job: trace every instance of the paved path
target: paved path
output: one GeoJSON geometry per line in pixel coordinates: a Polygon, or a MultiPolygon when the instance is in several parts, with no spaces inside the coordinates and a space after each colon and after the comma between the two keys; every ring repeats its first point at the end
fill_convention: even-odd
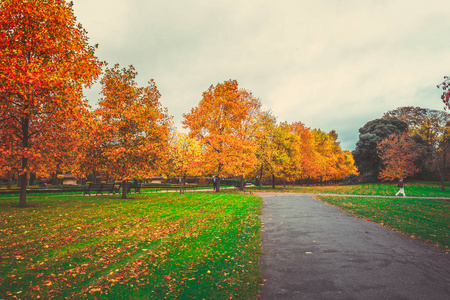
{"type": "Polygon", "coordinates": [[[304,194],[288,194],[260,193],[263,199],[262,230],[262,247],[261,266],[264,283],[261,292],[261,299],[428,299],[450,299],[450,253],[392,231],[380,225],[355,218],[351,215],[304,194]]]}

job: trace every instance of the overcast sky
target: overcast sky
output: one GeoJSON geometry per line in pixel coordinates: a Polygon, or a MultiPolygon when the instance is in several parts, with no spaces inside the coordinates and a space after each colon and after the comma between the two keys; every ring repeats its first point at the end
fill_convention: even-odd
{"type": "MultiPolygon", "coordinates": [[[[175,125],[180,131],[182,116],[196,106],[209,86],[231,79],[237,80],[240,87],[248,90],[261,100],[264,108],[273,112],[279,122],[303,122],[306,126],[326,131],[337,130],[343,149],[353,150],[358,139],[358,129],[369,121],[382,116],[384,112],[403,106],[416,106],[442,110],[444,106],[440,98],[440,91],[436,87],[450,71],[450,7],[447,0],[271,0],[202,0],[74,0],[75,15],[88,33],[90,44],[99,44],[96,55],[111,66],[118,62],[122,68],[133,64],[139,74],[137,80],[144,87],[150,78],[154,79],[162,95],[161,102],[174,118],[175,125]]],[[[92,106],[100,98],[98,85],[85,93],[92,106]]]]}

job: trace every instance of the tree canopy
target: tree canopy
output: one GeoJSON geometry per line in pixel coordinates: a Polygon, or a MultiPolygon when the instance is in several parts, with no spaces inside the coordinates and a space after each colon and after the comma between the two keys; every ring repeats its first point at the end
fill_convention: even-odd
{"type": "MultiPolygon", "coordinates": [[[[99,102],[99,107],[97,112],[106,136],[105,155],[107,159],[106,166],[109,174],[116,177],[124,183],[134,177],[141,178],[152,176],[160,172],[166,158],[169,147],[169,135],[171,123],[171,119],[159,101],[160,95],[154,81],[150,80],[147,87],[139,87],[135,80],[137,73],[133,66],[121,69],[117,63],[113,68],[107,68],[101,81],[103,98],[99,102]]],[[[124,199],[127,193],[123,192],[124,199]]]]}
{"type": "Polygon", "coordinates": [[[377,151],[377,144],[390,135],[406,132],[409,126],[403,121],[396,118],[380,118],[367,122],[364,126],[359,129],[359,139],[356,144],[356,148],[353,152],[355,163],[360,173],[371,180],[376,180],[382,168],[382,164],[377,151]]]}
{"type": "Polygon", "coordinates": [[[199,140],[204,150],[204,167],[207,172],[221,176],[240,175],[246,175],[249,171],[253,169],[256,163],[255,154],[255,144],[252,138],[252,134],[255,129],[256,120],[260,112],[260,101],[247,90],[239,88],[236,80],[230,80],[210,87],[207,91],[203,93],[203,97],[198,106],[192,109],[190,113],[184,115],[183,125],[190,130],[189,135],[199,140]]]}
{"type": "Polygon", "coordinates": [[[95,47],[89,45],[86,32],[81,25],[76,22],[71,3],[67,3],[63,0],[35,1],[25,1],[3,0],[0,6],[0,83],[0,126],[2,137],[8,136],[8,163],[2,166],[2,170],[16,168],[21,175],[21,187],[20,206],[26,206],[26,194],[27,178],[31,171],[37,171],[46,165],[40,161],[50,153],[44,149],[54,146],[48,144],[55,140],[50,138],[56,132],[62,132],[75,127],[71,123],[81,122],[87,104],[83,97],[83,87],[89,86],[99,75],[101,64],[94,54],[95,47]]]}

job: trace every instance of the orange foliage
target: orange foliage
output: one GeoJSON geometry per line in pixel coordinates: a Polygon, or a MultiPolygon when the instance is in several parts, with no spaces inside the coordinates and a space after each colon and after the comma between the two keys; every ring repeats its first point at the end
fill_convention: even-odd
{"type": "Polygon", "coordinates": [[[357,170],[354,164],[353,157],[349,151],[343,151],[337,141],[337,135],[333,131],[327,134],[319,130],[311,130],[301,122],[297,122],[292,124],[282,123],[278,125],[273,136],[272,159],[274,174],[288,181],[293,182],[300,179],[315,179],[319,181],[337,180],[342,179],[351,174],[357,174],[357,170]]]}
{"type": "Polygon", "coordinates": [[[51,160],[48,149],[54,149],[55,143],[68,142],[57,135],[64,132],[65,136],[70,136],[67,130],[81,118],[83,109],[87,106],[81,90],[99,76],[101,64],[94,55],[94,47],[89,46],[86,33],[73,14],[72,5],[62,0],[36,1],[26,1],[4,0],[0,6],[0,96],[0,128],[2,128],[2,135],[9,134],[13,152],[8,156],[14,156],[12,165],[1,167],[5,169],[16,165],[19,173],[24,174],[21,179],[22,185],[20,205],[26,206],[26,176],[33,167],[37,173],[47,166],[39,162],[44,158],[51,160]]]}
{"type": "Polygon", "coordinates": [[[357,169],[354,164],[353,155],[348,151],[343,151],[340,147],[339,142],[337,142],[337,135],[333,130],[328,134],[320,130],[312,130],[315,141],[315,150],[317,154],[316,159],[316,167],[315,172],[311,176],[322,181],[335,180],[340,180],[351,174],[358,174],[357,169]]]}
{"type": "Polygon", "coordinates": [[[256,163],[255,154],[255,143],[251,138],[257,116],[261,106],[260,101],[249,92],[243,89],[239,89],[237,81],[231,80],[210,87],[207,91],[203,93],[203,97],[198,106],[192,109],[190,113],[185,115],[183,121],[184,127],[190,129],[190,136],[199,140],[204,150],[204,170],[210,174],[218,174],[221,176],[227,176],[246,175],[253,169],[256,163]]]}
{"type": "Polygon", "coordinates": [[[420,147],[410,138],[407,133],[400,134],[402,135],[393,134],[378,144],[377,147],[379,155],[385,166],[385,169],[379,174],[379,178],[383,180],[392,180],[409,177],[420,171],[420,169],[415,166],[415,160],[420,154],[420,147]]]}
{"type": "MultiPolygon", "coordinates": [[[[127,69],[121,69],[117,64],[112,68],[107,68],[101,82],[103,98],[99,102],[99,107],[96,112],[100,121],[95,127],[96,136],[102,136],[101,145],[103,153],[99,154],[99,159],[102,155],[106,161],[107,173],[123,181],[134,178],[145,178],[153,175],[160,170],[166,158],[169,147],[169,135],[171,124],[171,119],[167,113],[167,109],[162,107],[159,101],[161,96],[153,80],[150,80],[147,87],[138,87],[135,78],[137,74],[132,65],[127,69]]],[[[99,148],[94,145],[94,149],[99,148]]],[[[95,143],[99,141],[90,141],[95,143]]]]}

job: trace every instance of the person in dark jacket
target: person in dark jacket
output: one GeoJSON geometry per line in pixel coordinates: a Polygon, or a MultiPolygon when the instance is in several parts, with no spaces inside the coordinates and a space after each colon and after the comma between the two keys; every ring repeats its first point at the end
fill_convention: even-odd
{"type": "Polygon", "coordinates": [[[212,179],[214,191],[216,190],[217,184],[217,178],[215,174],[212,179]]]}
{"type": "Polygon", "coordinates": [[[399,193],[400,193],[404,194],[402,195],[405,196],[404,187],[403,178],[400,178],[399,182],[397,186],[399,189],[399,190],[396,194],[397,197],[399,193]]]}

